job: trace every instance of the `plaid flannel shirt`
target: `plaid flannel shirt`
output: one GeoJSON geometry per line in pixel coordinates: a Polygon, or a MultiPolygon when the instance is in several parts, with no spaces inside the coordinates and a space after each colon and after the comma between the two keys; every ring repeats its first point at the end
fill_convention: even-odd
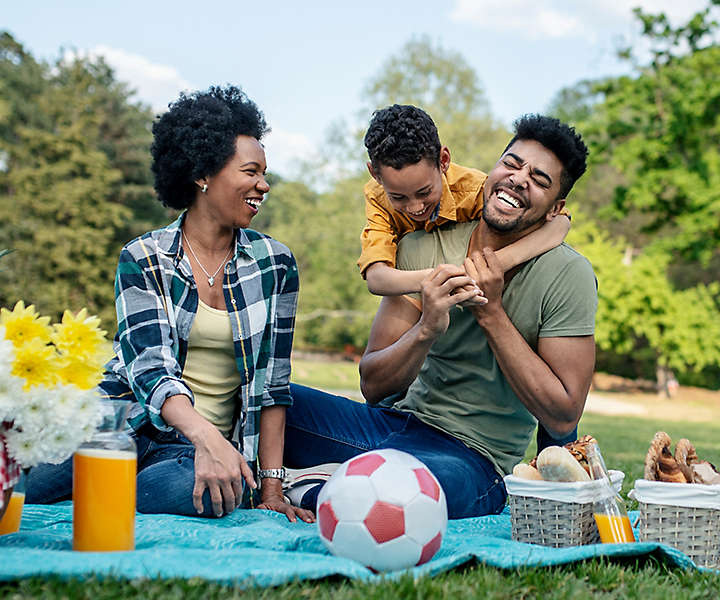
{"type": "MultiPolygon", "coordinates": [[[[162,431],[173,430],[163,419],[160,412],[165,399],[176,394],[185,394],[194,402],[193,394],[182,378],[190,332],[198,306],[198,294],[189,261],[181,246],[181,229],[184,213],[173,223],[162,229],[148,233],[128,243],[121,251],[115,284],[118,331],[114,340],[115,355],[108,363],[100,389],[103,397],[135,400],[129,412],[128,423],[134,431],[149,423],[162,431]]],[[[230,319],[237,367],[242,379],[236,398],[232,438],[249,462],[256,459],[262,407],[292,404],[289,388],[290,358],[298,291],[298,275],[295,259],[287,247],[267,236],[249,229],[237,229],[235,255],[223,271],[223,292],[230,319]]]]}

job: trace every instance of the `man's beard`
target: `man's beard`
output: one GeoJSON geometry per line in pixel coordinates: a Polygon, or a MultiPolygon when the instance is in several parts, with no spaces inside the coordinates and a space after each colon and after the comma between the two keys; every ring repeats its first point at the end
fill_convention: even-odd
{"type": "Polygon", "coordinates": [[[499,233],[512,233],[521,232],[544,220],[547,215],[541,215],[536,218],[528,217],[526,213],[520,215],[513,220],[505,220],[489,214],[487,206],[487,202],[483,204],[482,215],[483,219],[489,228],[499,233]]]}

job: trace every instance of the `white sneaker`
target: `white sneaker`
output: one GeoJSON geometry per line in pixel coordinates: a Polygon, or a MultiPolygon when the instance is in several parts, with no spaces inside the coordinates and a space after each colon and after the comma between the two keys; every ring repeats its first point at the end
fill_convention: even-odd
{"type": "Polygon", "coordinates": [[[282,485],[283,492],[287,492],[301,486],[313,484],[323,484],[328,480],[342,463],[327,463],[301,469],[294,469],[286,468],[286,475],[282,485]]]}

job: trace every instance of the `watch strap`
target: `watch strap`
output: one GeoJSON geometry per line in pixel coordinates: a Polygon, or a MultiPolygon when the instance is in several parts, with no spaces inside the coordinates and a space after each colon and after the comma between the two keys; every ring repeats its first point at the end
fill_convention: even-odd
{"type": "Polygon", "coordinates": [[[284,480],[286,475],[286,471],[284,467],[279,468],[271,469],[261,469],[257,472],[260,479],[272,478],[277,479],[284,480]]]}

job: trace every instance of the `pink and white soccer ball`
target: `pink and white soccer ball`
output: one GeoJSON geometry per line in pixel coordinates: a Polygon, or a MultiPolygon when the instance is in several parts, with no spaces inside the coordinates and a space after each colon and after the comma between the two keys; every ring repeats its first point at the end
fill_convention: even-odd
{"type": "Polygon", "coordinates": [[[436,478],[423,463],[408,453],[391,449],[382,449],[368,452],[348,460],[340,466],[320,491],[316,511],[321,540],[334,555],[353,559],[377,571],[397,570],[423,564],[432,558],[440,547],[447,525],[447,511],[445,495],[436,478]]]}

